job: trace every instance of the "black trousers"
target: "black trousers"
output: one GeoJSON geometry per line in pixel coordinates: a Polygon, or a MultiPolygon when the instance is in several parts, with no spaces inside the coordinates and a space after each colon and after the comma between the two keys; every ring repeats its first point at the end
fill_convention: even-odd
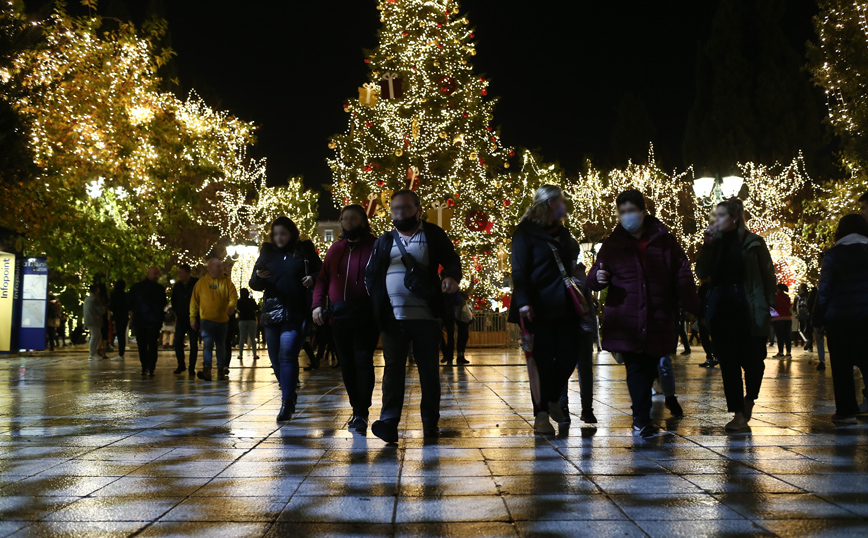
{"type": "Polygon", "coordinates": [[[548,412],[548,404],[554,402],[559,402],[570,377],[575,369],[582,352],[582,339],[576,337],[583,334],[579,318],[570,318],[540,321],[533,324],[530,328],[534,335],[533,352],[533,358],[539,374],[540,384],[540,402],[532,398],[534,415],[542,411],[548,412]]]}
{"type": "Polygon", "coordinates": [[[767,338],[763,336],[756,336],[749,334],[735,336],[725,329],[719,332],[713,331],[714,353],[720,365],[728,411],[735,413],[744,412],[744,398],[754,400],[758,398],[765,368],[765,360],[767,353],[767,338]]]}
{"type": "Polygon", "coordinates": [[[372,319],[359,322],[351,323],[335,322],[332,326],[332,337],[339,364],[341,368],[343,381],[355,416],[367,418],[369,414],[375,382],[373,357],[380,335],[378,328],[372,319]]]}
{"type": "Polygon", "coordinates": [[[199,332],[191,327],[188,319],[181,319],[179,318],[176,323],[173,344],[178,366],[180,368],[186,368],[185,353],[185,337],[189,335],[190,344],[189,369],[194,370],[197,362],[199,343],[199,332]]]}
{"type": "Polygon", "coordinates": [[[114,330],[118,343],[118,353],[121,357],[125,355],[126,343],[126,335],[129,319],[119,318],[114,319],[114,330]]]}
{"type": "Polygon", "coordinates": [[[854,385],[855,381],[853,367],[857,366],[865,373],[868,366],[868,355],[864,343],[866,324],[846,323],[826,324],[826,330],[833,380],[833,386],[836,405],[836,414],[840,416],[851,416],[857,414],[859,408],[854,385]]]}
{"type": "Polygon", "coordinates": [[[791,354],[792,338],[792,320],[778,320],[772,322],[780,355],[783,354],[786,347],[786,354],[791,354]]]}
{"type": "Polygon", "coordinates": [[[650,421],[652,406],[652,385],[658,374],[658,364],[661,358],[643,353],[622,353],[626,369],[628,389],[631,397],[633,415],[634,419],[643,423],[650,421]]]}
{"type": "MultiPolygon", "coordinates": [[[[576,337],[579,342],[579,351],[577,367],[579,380],[581,403],[581,407],[582,411],[593,411],[593,375],[592,366],[593,356],[594,334],[584,332],[576,337]]],[[[562,407],[567,407],[569,403],[568,392],[568,388],[565,384],[560,401],[562,407]]]]}
{"type": "Polygon", "coordinates": [[[161,334],[162,325],[135,324],[136,338],[140,360],[143,370],[148,371],[154,371],[156,366],[158,353],[158,345],[161,334]]]}
{"type": "Polygon", "coordinates": [[[450,318],[443,319],[443,328],[446,334],[441,334],[440,349],[444,359],[448,362],[452,362],[454,359],[455,345],[455,329],[456,321],[454,317],[450,318]]]}
{"type": "Polygon", "coordinates": [[[424,427],[436,427],[440,415],[439,411],[441,391],[439,375],[438,346],[441,336],[441,322],[436,320],[391,320],[382,331],[383,353],[385,365],[382,384],[383,398],[380,420],[398,423],[402,413],[405,391],[406,366],[410,346],[412,343],[414,357],[419,373],[421,389],[421,416],[424,427]]]}
{"type": "Polygon", "coordinates": [[[698,324],[699,328],[699,332],[700,340],[702,347],[706,355],[707,359],[714,359],[712,340],[711,342],[710,332],[706,323],[701,320],[698,324]]]}
{"type": "Polygon", "coordinates": [[[457,356],[460,358],[464,358],[468,341],[469,341],[469,331],[470,323],[466,323],[456,319],[457,334],[457,356]]]}
{"type": "Polygon", "coordinates": [[[690,350],[690,344],[684,321],[682,320],[677,321],[680,341],[685,350],[690,350]]]}

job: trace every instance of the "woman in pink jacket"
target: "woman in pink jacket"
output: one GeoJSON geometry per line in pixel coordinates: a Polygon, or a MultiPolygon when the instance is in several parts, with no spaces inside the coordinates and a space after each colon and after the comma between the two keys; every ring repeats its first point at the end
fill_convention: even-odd
{"type": "Polygon", "coordinates": [[[365,270],[370,258],[375,239],[371,232],[366,211],[359,205],[349,205],[342,210],[341,221],[342,233],[339,241],[335,242],[328,250],[316,283],[312,305],[314,322],[320,325],[331,322],[336,353],[341,366],[344,383],[354,412],[348,424],[349,429],[362,433],[366,432],[375,381],[373,356],[380,334],[375,319],[372,302],[365,286],[365,270]]]}

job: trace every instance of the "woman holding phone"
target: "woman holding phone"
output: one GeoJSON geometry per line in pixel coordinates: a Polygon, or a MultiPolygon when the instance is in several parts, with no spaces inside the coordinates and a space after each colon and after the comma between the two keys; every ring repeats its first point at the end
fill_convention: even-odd
{"type": "Polygon", "coordinates": [[[705,230],[705,241],[695,268],[699,280],[711,279],[705,314],[712,338],[715,356],[720,364],[728,410],[735,415],[726,426],[726,431],[741,431],[749,429],[748,423],[761,386],[767,349],[766,340],[769,333],[772,308],[775,304],[776,283],[775,272],[770,254],[764,240],[746,229],[743,207],[741,200],[733,198],[718,204],[714,212],[715,222],[705,230]]]}

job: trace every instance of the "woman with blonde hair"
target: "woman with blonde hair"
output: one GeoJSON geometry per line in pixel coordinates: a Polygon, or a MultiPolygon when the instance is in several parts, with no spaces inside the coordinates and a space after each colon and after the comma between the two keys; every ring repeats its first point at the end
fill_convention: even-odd
{"type": "MultiPolygon", "coordinates": [[[[535,193],[533,203],[514,232],[512,240],[512,274],[514,290],[510,307],[509,322],[522,324],[534,335],[533,358],[539,375],[540,387],[538,396],[532,396],[535,419],[534,430],[539,433],[551,434],[555,432],[549,418],[560,424],[569,423],[559,403],[561,394],[577,364],[581,349],[581,340],[577,335],[591,337],[582,330],[581,317],[569,295],[565,279],[574,272],[579,250],[577,242],[562,222],[566,215],[566,203],[561,189],[553,185],[543,185],[535,193]]],[[[592,416],[592,409],[584,408],[582,418],[592,416]]]]}

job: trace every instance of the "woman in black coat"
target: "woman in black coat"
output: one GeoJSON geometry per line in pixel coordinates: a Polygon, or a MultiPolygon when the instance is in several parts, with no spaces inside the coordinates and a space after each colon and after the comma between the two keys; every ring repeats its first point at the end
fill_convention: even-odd
{"type": "Polygon", "coordinates": [[[519,323],[523,318],[529,331],[534,334],[533,356],[540,378],[540,401],[533,401],[535,432],[550,434],[555,433],[550,418],[564,425],[567,419],[559,403],[561,394],[577,364],[583,340],[579,336],[587,336],[581,325],[581,319],[568,296],[564,280],[555,255],[559,257],[566,275],[572,275],[575,269],[579,250],[577,242],[560,220],[566,216],[565,202],[561,188],[545,184],[537,190],[534,196],[534,202],[515,231],[512,240],[512,274],[514,289],[510,307],[509,322],[519,323]]]}
{"type": "Polygon", "coordinates": [[[818,296],[813,318],[814,326],[824,328],[827,335],[836,405],[836,412],[832,417],[832,422],[838,424],[855,424],[860,410],[854,391],[853,366],[858,366],[865,375],[868,363],[864,349],[864,334],[868,324],[868,223],[859,214],[851,214],[843,217],[839,223],[835,236],[835,246],[824,254],[818,290],[818,296]]]}
{"type": "Polygon", "coordinates": [[[306,329],[310,322],[312,296],[311,291],[322,263],[311,241],[300,241],[298,228],[288,217],[280,216],[271,225],[271,242],[264,243],[249,283],[250,288],[264,292],[260,321],[264,326],[268,353],[282,392],[282,404],[277,421],[289,421],[294,413],[297,400],[296,390],[299,373],[298,355],[305,340],[306,329]]]}

